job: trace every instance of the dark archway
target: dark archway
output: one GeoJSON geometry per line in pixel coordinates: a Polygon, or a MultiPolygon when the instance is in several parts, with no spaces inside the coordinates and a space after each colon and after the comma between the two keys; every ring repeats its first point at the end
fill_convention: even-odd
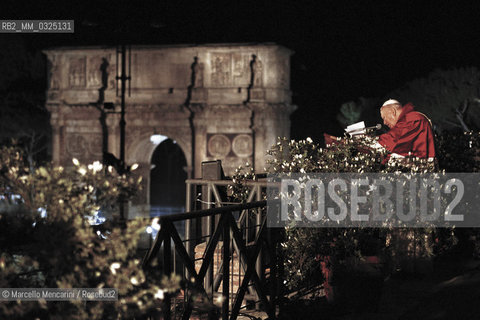
{"type": "Polygon", "coordinates": [[[185,156],[179,145],[173,139],[166,139],[158,145],[153,153],[151,161],[152,167],[150,174],[150,194],[151,216],[156,216],[180,212],[183,212],[185,205],[185,181],[187,178],[187,174],[184,168],[187,167],[187,164],[185,156]]]}

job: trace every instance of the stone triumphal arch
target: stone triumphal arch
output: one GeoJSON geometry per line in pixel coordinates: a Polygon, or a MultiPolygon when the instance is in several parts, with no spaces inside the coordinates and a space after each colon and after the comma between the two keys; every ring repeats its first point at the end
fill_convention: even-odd
{"type": "MultiPolygon", "coordinates": [[[[291,103],[290,78],[290,61],[291,51],[278,44],[244,44],[164,46],[132,46],[129,56],[131,81],[130,94],[126,99],[126,135],[125,152],[127,164],[139,163],[139,172],[144,178],[145,184],[143,193],[130,205],[129,216],[149,215],[149,178],[152,155],[157,146],[150,141],[152,134],[161,134],[175,141],[184,153],[187,165],[185,169],[188,177],[201,177],[201,161],[221,159],[225,175],[233,174],[235,168],[248,162],[252,163],[256,172],[263,172],[265,164],[265,153],[279,135],[289,137],[290,123],[289,116],[296,108],[291,103]]],[[[49,88],[47,94],[47,107],[51,114],[51,122],[53,133],[53,161],[59,165],[70,165],[73,156],[86,163],[102,159],[106,151],[118,157],[120,153],[120,133],[119,124],[120,97],[117,93],[120,83],[116,78],[119,61],[116,48],[90,47],[52,48],[45,51],[50,65],[49,88]]]]}

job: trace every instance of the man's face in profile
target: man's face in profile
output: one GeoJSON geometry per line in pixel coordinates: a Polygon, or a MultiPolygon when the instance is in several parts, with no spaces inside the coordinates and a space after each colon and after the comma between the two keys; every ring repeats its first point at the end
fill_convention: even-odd
{"type": "Polygon", "coordinates": [[[394,127],[397,122],[398,119],[397,114],[397,110],[393,107],[385,107],[381,109],[380,113],[383,120],[383,123],[390,128],[394,127]]]}

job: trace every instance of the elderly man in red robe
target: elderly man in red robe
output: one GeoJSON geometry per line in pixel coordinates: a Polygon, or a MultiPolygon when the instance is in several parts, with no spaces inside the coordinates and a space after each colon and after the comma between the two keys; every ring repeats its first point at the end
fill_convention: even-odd
{"type": "Polygon", "coordinates": [[[390,128],[388,132],[379,136],[378,143],[392,153],[390,157],[397,158],[402,158],[409,155],[420,158],[431,160],[435,158],[434,136],[430,120],[423,114],[414,110],[414,106],[410,103],[403,106],[396,100],[390,99],[383,104],[380,111],[384,124],[390,128]]]}

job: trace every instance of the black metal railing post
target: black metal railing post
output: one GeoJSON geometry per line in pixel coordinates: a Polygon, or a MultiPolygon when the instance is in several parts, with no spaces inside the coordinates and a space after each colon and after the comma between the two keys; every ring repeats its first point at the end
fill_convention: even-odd
{"type": "Polygon", "coordinates": [[[229,271],[230,263],[230,222],[232,218],[231,213],[227,213],[227,218],[223,227],[223,265],[222,263],[223,271],[223,275],[222,298],[222,320],[228,320],[229,312],[229,286],[230,276],[229,271]]]}
{"type": "MultiPolygon", "coordinates": [[[[263,257],[262,250],[260,249],[256,262],[256,271],[261,281],[265,280],[264,279],[263,268],[262,255],[263,257]]],[[[255,223],[256,225],[255,230],[255,234],[258,235],[260,231],[260,229],[262,222],[262,211],[259,207],[255,210],[256,212],[256,219],[255,223]]],[[[256,190],[256,195],[257,201],[260,201],[262,197],[260,190],[260,186],[255,186],[256,190]]],[[[260,305],[258,302],[256,305],[256,309],[258,310],[260,309],[260,305]]],[[[258,244],[261,246],[262,244],[263,243],[258,244]]],[[[258,295],[257,297],[257,302],[258,300],[258,295]]]]}
{"type": "MultiPolygon", "coordinates": [[[[172,256],[171,251],[171,239],[170,234],[166,234],[164,239],[163,262],[163,269],[164,275],[169,276],[170,276],[172,272],[171,267],[171,260],[172,256]]],[[[164,296],[164,304],[162,312],[163,310],[164,319],[166,320],[170,320],[171,318],[171,299],[170,294],[166,293],[164,296]]],[[[163,222],[162,224],[162,228],[166,227],[165,226],[163,222]]]]}

